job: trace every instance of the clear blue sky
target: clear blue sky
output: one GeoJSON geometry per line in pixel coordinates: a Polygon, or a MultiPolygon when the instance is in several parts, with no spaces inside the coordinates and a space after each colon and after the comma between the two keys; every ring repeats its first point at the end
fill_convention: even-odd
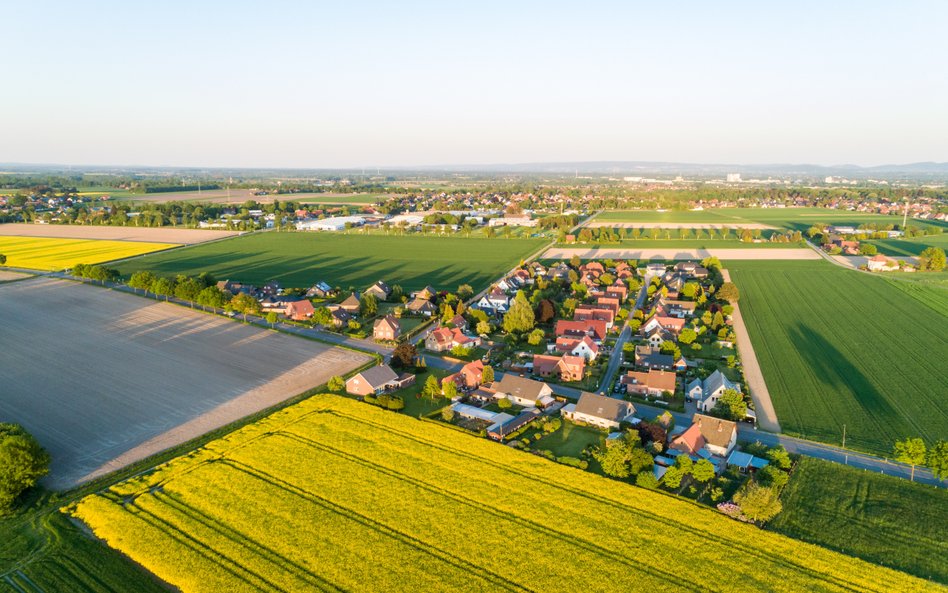
{"type": "Polygon", "coordinates": [[[0,162],[225,166],[331,167],[558,161],[629,160],[740,163],[879,164],[948,159],[948,1],[637,2],[325,2],[95,2],[5,2],[0,99],[0,162]]]}

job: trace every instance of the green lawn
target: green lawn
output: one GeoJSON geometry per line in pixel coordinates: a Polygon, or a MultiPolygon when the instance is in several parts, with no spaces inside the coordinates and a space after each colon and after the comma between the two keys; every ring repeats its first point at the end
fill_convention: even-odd
{"type": "Polygon", "coordinates": [[[943,394],[948,381],[948,365],[944,364],[948,317],[914,298],[910,298],[886,279],[843,269],[822,261],[742,261],[729,263],[732,279],[741,291],[741,308],[784,432],[838,445],[845,424],[848,446],[882,454],[889,453],[895,439],[917,435],[931,442],[948,434],[948,405],[943,394]]]}
{"type": "Polygon", "coordinates": [[[944,233],[938,235],[932,235],[902,239],[883,239],[869,240],[864,242],[875,245],[881,253],[897,258],[918,256],[925,248],[932,246],[948,250],[948,234],[944,233]]]}
{"type": "Polygon", "coordinates": [[[430,370],[417,375],[415,384],[394,393],[402,397],[406,407],[402,410],[402,413],[413,417],[419,417],[444,407],[450,405],[450,401],[444,398],[439,398],[435,399],[424,397],[420,395],[426,381],[432,373],[439,381],[449,373],[445,371],[434,370],[430,370]]]}
{"type": "Polygon", "coordinates": [[[584,449],[591,444],[599,444],[605,437],[606,433],[602,430],[592,427],[577,424],[564,420],[560,429],[532,444],[532,449],[543,450],[550,450],[558,457],[568,456],[578,458],[584,449]]]}
{"type": "MultiPolygon", "coordinates": [[[[593,222],[673,222],[678,223],[739,224],[756,223],[767,224],[781,229],[806,231],[815,223],[857,226],[864,223],[876,223],[901,225],[903,217],[894,215],[883,215],[822,208],[808,207],[806,208],[739,208],[711,209],[697,212],[689,211],[609,211],[603,212],[594,218],[593,222]]],[[[909,219],[907,223],[918,227],[937,226],[948,229],[948,224],[939,222],[909,219]]]]}
{"type": "Polygon", "coordinates": [[[767,526],[771,530],[837,550],[925,578],[948,584],[948,539],[944,536],[948,530],[948,490],[917,484],[896,478],[811,458],[803,458],[796,468],[789,484],[782,494],[784,510],[767,526]]]}
{"type": "Polygon", "coordinates": [[[144,268],[163,275],[211,273],[218,278],[259,284],[278,279],[284,286],[305,287],[322,280],[336,286],[363,288],[380,279],[402,286],[405,291],[417,290],[429,284],[438,289],[455,290],[459,284],[469,283],[476,288],[483,288],[544,244],[544,240],[512,239],[480,239],[455,237],[357,235],[326,233],[266,232],[251,234],[228,240],[179,249],[164,255],[130,260],[117,267],[126,276],[144,268]]]}

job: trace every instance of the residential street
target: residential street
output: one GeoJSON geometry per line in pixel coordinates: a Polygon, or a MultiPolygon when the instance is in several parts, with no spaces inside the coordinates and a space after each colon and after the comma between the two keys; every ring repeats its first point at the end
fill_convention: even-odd
{"type": "MultiPolygon", "coordinates": [[[[610,394],[616,376],[624,357],[622,348],[631,337],[631,331],[627,319],[620,333],[616,343],[610,355],[610,359],[605,372],[599,385],[599,392],[602,394],[610,394]]],[[[630,318],[633,311],[641,307],[647,294],[647,284],[643,283],[634,306],[630,312],[630,318]]]]}

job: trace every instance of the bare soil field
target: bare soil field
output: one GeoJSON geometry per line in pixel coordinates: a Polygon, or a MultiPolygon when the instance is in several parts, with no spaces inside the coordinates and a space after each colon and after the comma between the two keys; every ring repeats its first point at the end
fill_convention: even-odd
{"type": "Polygon", "coordinates": [[[32,432],[53,457],[52,472],[44,481],[49,488],[65,489],[107,473],[293,397],[371,360],[367,355],[249,326],[224,318],[105,289],[61,280],[41,278],[0,285],[0,341],[0,421],[18,422],[32,432]]]}
{"type": "Polygon", "coordinates": [[[241,234],[241,232],[234,231],[166,228],[150,228],[111,226],[94,226],[10,223],[0,224],[0,236],[14,236],[123,241],[183,244],[194,244],[241,234]]]}
{"type": "Polygon", "coordinates": [[[569,259],[576,255],[583,259],[626,259],[647,260],[651,259],[668,260],[684,260],[701,259],[712,256],[717,257],[721,260],[803,260],[820,259],[820,255],[811,249],[761,248],[735,249],[736,248],[680,249],[618,248],[551,248],[542,255],[540,259],[569,259]]]}
{"type": "Polygon", "coordinates": [[[19,272],[4,270],[0,269],[0,282],[5,282],[27,278],[31,276],[30,274],[19,272]]]}
{"type": "Polygon", "coordinates": [[[618,228],[643,228],[648,229],[652,228],[671,229],[725,229],[773,230],[777,227],[764,224],[756,223],[742,223],[734,224],[671,222],[606,222],[593,220],[583,225],[584,227],[595,228],[599,227],[618,228]]]}

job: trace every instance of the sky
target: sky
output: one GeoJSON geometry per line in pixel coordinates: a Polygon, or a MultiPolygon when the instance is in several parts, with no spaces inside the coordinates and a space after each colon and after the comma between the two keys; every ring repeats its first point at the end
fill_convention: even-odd
{"type": "Polygon", "coordinates": [[[720,163],[882,164],[948,160],[948,1],[628,2],[304,2],[268,1],[62,2],[6,0],[4,4],[3,49],[0,53],[0,162],[113,165],[330,168],[626,160],[720,163]]]}

